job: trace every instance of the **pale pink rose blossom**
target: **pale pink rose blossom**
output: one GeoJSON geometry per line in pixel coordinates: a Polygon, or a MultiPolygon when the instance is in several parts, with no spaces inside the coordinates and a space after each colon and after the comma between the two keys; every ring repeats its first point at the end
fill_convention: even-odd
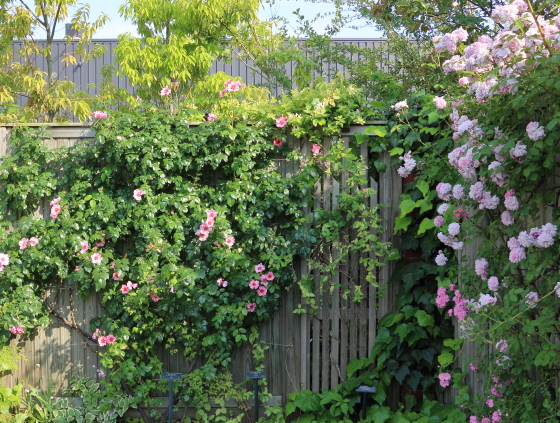
{"type": "Polygon", "coordinates": [[[470,363],[469,366],[470,370],[474,372],[475,372],[479,369],[472,363],[470,363]]]}
{"type": "Polygon", "coordinates": [[[93,253],[91,257],[91,260],[93,264],[98,264],[102,262],[102,258],[101,254],[97,253],[93,253]]]}
{"type": "Polygon", "coordinates": [[[439,198],[445,201],[449,201],[451,198],[452,185],[448,183],[440,183],[436,186],[436,190],[439,198]]]}
{"type": "Polygon", "coordinates": [[[97,119],[103,119],[107,118],[107,114],[105,112],[97,110],[97,111],[92,112],[92,116],[97,119]]]}
{"type": "Polygon", "coordinates": [[[81,241],[80,243],[81,249],[80,254],[83,254],[87,252],[89,248],[89,244],[88,241],[81,241]]]}
{"type": "Polygon", "coordinates": [[[489,399],[486,401],[486,405],[491,408],[495,405],[494,404],[493,399],[489,399]]]}
{"type": "Polygon", "coordinates": [[[112,275],[112,279],[116,281],[120,281],[123,280],[119,277],[119,273],[118,272],[114,272],[112,275]]]}
{"type": "Polygon", "coordinates": [[[32,247],[34,247],[38,245],[39,243],[39,239],[35,237],[31,237],[29,240],[29,245],[32,247]]]}
{"type": "Polygon", "coordinates": [[[440,373],[438,376],[438,377],[440,381],[440,386],[444,387],[448,387],[452,378],[450,374],[448,373],[440,373]]]}
{"type": "Polygon", "coordinates": [[[434,225],[437,227],[441,227],[444,223],[444,218],[441,216],[436,216],[436,218],[434,218],[434,225]]]}
{"type": "Polygon", "coordinates": [[[275,277],[274,273],[270,271],[265,275],[267,280],[269,281],[273,281],[275,277]]]}
{"type": "Polygon", "coordinates": [[[518,263],[526,258],[525,251],[523,248],[519,247],[518,248],[514,248],[510,251],[509,258],[510,262],[514,263],[518,263]]]}
{"type": "Polygon", "coordinates": [[[259,281],[253,279],[253,280],[250,281],[249,284],[250,289],[258,289],[259,285],[259,281]]]}
{"type": "Polygon", "coordinates": [[[263,295],[264,297],[267,293],[267,288],[263,286],[260,286],[257,290],[257,294],[262,297],[263,295]]]}
{"type": "Polygon", "coordinates": [[[398,102],[390,107],[396,111],[399,111],[403,109],[408,108],[408,105],[406,100],[405,100],[398,102]]]}
{"type": "Polygon", "coordinates": [[[120,289],[121,293],[124,294],[128,294],[130,290],[130,287],[127,285],[123,284],[120,289]]]}
{"type": "Polygon", "coordinates": [[[103,240],[97,240],[95,243],[95,247],[101,248],[101,247],[105,246],[105,241],[103,240]]]}
{"type": "Polygon", "coordinates": [[[217,119],[218,117],[217,115],[213,113],[209,113],[207,117],[208,122],[209,121],[213,121],[217,119]]]}
{"type": "Polygon", "coordinates": [[[456,185],[454,185],[452,190],[452,194],[454,198],[459,200],[463,198],[464,196],[464,188],[462,185],[458,184],[456,185]]]}
{"type": "Polygon", "coordinates": [[[167,86],[166,86],[159,92],[160,96],[165,96],[171,94],[171,89],[167,86]]]}
{"type": "Polygon", "coordinates": [[[281,128],[285,127],[287,124],[288,118],[284,116],[279,116],[276,120],[276,127],[281,128]]]}
{"type": "Polygon", "coordinates": [[[230,236],[226,237],[225,241],[224,241],[227,246],[231,248],[234,244],[235,242],[235,238],[233,236],[230,236]]]}
{"type": "Polygon", "coordinates": [[[501,215],[501,217],[502,223],[506,226],[510,226],[514,224],[515,220],[510,214],[509,211],[505,210],[501,215]]]}
{"type": "Polygon", "coordinates": [[[475,273],[480,276],[485,281],[488,277],[487,273],[488,269],[488,262],[486,259],[482,258],[480,259],[476,259],[475,262],[475,273]]]}
{"type": "Polygon", "coordinates": [[[97,338],[98,335],[99,337],[100,332],[99,328],[96,328],[95,332],[92,335],[92,339],[96,340],[97,338]]]}
{"type": "Polygon", "coordinates": [[[145,191],[140,189],[135,189],[133,192],[133,198],[137,201],[143,200],[142,199],[142,195],[146,194],[145,193],[145,191]]]}
{"type": "Polygon", "coordinates": [[[545,135],[544,128],[543,126],[539,126],[539,122],[530,122],[526,127],[526,131],[529,138],[536,141],[544,137],[545,135]]]}
{"type": "Polygon", "coordinates": [[[107,342],[107,340],[105,336],[100,336],[98,339],[98,343],[100,347],[106,346],[107,342]]]}
{"type": "Polygon", "coordinates": [[[160,299],[161,298],[156,295],[152,293],[150,293],[150,297],[154,302],[158,302],[160,299]]]}
{"type": "Polygon", "coordinates": [[[114,335],[110,334],[106,336],[106,341],[108,344],[112,344],[116,341],[116,337],[114,335]]]}
{"type": "Polygon", "coordinates": [[[4,253],[0,253],[0,265],[3,267],[9,265],[10,262],[9,255],[4,253]]]}
{"type": "Polygon", "coordinates": [[[448,260],[441,250],[440,250],[438,254],[435,259],[435,261],[438,266],[444,266],[447,262],[448,260]]]}
{"type": "Polygon", "coordinates": [[[454,222],[448,225],[448,231],[451,236],[455,236],[459,234],[460,230],[460,224],[455,222],[454,222]]]}
{"type": "Polygon", "coordinates": [[[312,155],[315,156],[316,156],[320,154],[321,146],[317,144],[313,144],[312,147],[312,155]]]}
{"type": "Polygon", "coordinates": [[[206,209],[207,218],[210,219],[216,219],[218,212],[212,209],[208,209],[207,211],[206,209]]]}
{"type": "Polygon", "coordinates": [[[489,278],[487,282],[488,286],[488,289],[495,292],[498,291],[499,287],[499,281],[497,277],[493,276],[489,278]]]}
{"type": "Polygon", "coordinates": [[[58,197],[54,199],[48,204],[51,206],[53,206],[57,204],[61,201],[61,197],[58,197]]]}
{"type": "Polygon", "coordinates": [[[248,304],[247,305],[247,310],[250,312],[254,312],[256,309],[256,303],[250,303],[248,304]]]}
{"type": "Polygon", "coordinates": [[[29,240],[26,238],[22,238],[18,243],[21,251],[27,248],[28,242],[29,240]]]}
{"type": "Polygon", "coordinates": [[[539,299],[538,293],[534,292],[529,292],[526,296],[527,300],[525,301],[529,308],[534,308],[536,304],[536,303],[539,299]]]}
{"type": "Polygon", "coordinates": [[[447,105],[447,104],[446,100],[442,97],[435,96],[433,100],[437,109],[444,109],[447,105]]]}
{"type": "Polygon", "coordinates": [[[261,263],[259,263],[259,264],[255,266],[255,271],[256,273],[260,273],[264,271],[265,270],[265,266],[261,263]]]}

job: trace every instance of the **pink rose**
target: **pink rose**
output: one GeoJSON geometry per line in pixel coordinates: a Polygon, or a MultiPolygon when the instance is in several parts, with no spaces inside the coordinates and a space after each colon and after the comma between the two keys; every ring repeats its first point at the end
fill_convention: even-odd
{"type": "Polygon", "coordinates": [[[133,192],[133,198],[137,201],[143,200],[142,199],[142,195],[146,194],[144,193],[146,192],[140,189],[135,189],[133,192]]]}
{"type": "Polygon", "coordinates": [[[278,128],[282,128],[287,125],[288,118],[284,116],[279,116],[276,120],[276,125],[278,128]]]}
{"type": "Polygon", "coordinates": [[[167,86],[166,86],[159,92],[160,96],[165,96],[171,94],[171,89],[167,86]]]}
{"type": "Polygon", "coordinates": [[[261,263],[259,263],[259,264],[255,266],[255,271],[256,273],[260,273],[264,271],[265,270],[265,266],[261,263]]]}
{"type": "Polygon", "coordinates": [[[21,250],[25,250],[23,249],[27,248],[28,240],[27,238],[23,238],[18,242],[20,249],[21,250]]]}
{"type": "Polygon", "coordinates": [[[29,240],[29,245],[32,247],[34,247],[39,244],[39,239],[35,237],[31,237],[29,240]]]}
{"type": "Polygon", "coordinates": [[[277,147],[282,147],[283,143],[283,140],[279,138],[274,138],[273,141],[273,145],[277,147]]]}
{"type": "Polygon", "coordinates": [[[248,304],[247,305],[247,310],[250,312],[254,312],[256,309],[256,303],[250,303],[248,304]]]}
{"type": "Polygon", "coordinates": [[[93,253],[91,257],[91,260],[93,264],[98,264],[102,262],[102,258],[101,254],[97,253],[93,253]]]}
{"type": "Polygon", "coordinates": [[[107,118],[107,114],[105,112],[97,110],[97,111],[92,112],[92,116],[97,119],[103,119],[107,118]]]}

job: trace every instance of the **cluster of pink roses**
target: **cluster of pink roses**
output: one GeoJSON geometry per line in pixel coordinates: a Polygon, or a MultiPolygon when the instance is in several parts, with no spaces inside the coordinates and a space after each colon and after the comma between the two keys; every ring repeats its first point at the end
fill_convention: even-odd
{"type": "Polygon", "coordinates": [[[416,161],[412,156],[411,151],[410,151],[404,155],[399,157],[400,160],[403,160],[403,164],[402,166],[398,168],[397,172],[401,177],[405,178],[409,176],[416,166],[416,161]]]}
{"type": "Polygon", "coordinates": [[[526,258],[525,248],[533,246],[540,248],[547,248],[553,245],[557,232],[557,226],[550,223],[548,223],[539,228],[532,228],[529,232],[523,231],[520,232],[517,238],[513,237],[508,240],[507,244],[510,250],[509,259],[512,263],[518,263],[526,258]]]}
{"type": "Polygon", "coordinates": [[[128,294],[132,289],[136,289],[138,286],[138,284],[131,281],[128,281],[127,284],[123,284],[120,289],[121,293],[124,294],[128,294]]]}
{"type": "Polygon", "coordinates": [[[224,288],[228,286],[228,281],[223,279],[224,278],[219,278],[217,281],[218,286],[223,287],[224,287],[224,288]]]}
{"type": "MultiPolygon", "coordinates": [[[[207,215],[205,220],[201,224],[195,233],[196,236],[198,236],[200,241],[205,241],[208,237],[214,226],[214,220],[218,213],[214,210],[206,210],[207,215]]],[[[227,238],[226,243],[227,245],[227,238]]]]}
{"type": "Polygon", "coordinates": [[[34,247],[39,244],[39,239],[35,237],[32,237],[28,239],[27,238],[23,238],[18,242],[20,249],[21,250],[22,250],[26,249],[29,244],[30,247],[34,247]]]}
{"type": "Polygon", "coordinates": [[[252,289],[256,289],[259,296],[265,296],[267,293],[267,289],[269,282],[274,280],[275,276],[273,272],[263,273],[267,269],[265,267],[262,263],[259,263],[254,269],[256,273],[262,273],[260,277],[260,281],[253,279],[249,282],[249,287],[252,289]]]}
{"type": "Polygon", "coordinates": [[[107,345],[108,344],[113,344],[116,340],[117,339],[114,335],[110,334],[105,336],[106,335],[101,335],[101,332],[98,327],[94,333],[93,333],[92,337],[95,341],[97,339],[99,346],[103,347],[107,345]]]}
{"type": "Polygon", "coordinates": [[[220,97],[224,97],[227,92],[236,92],[242,89],[247,87],[239,81],[235,81],[231,79],[230,79],[224,83],[225,87],[220,94],[220,97]]]}
{"type": "Polygon", "coordinates": [[[61,197],[58,197],[51,201],[50,204],[51,208],[50,215],[51,218],[56,219],[61,210],[61,206],[59,204],[60,200],[61,202],[61,197]]]}
{"type": "Polygon", "coordinates": [[[102,111],[97,110],[93,112],[92,113],[93,118],[99,119],[103,119],[107,118],[107,114],[106,113],[102,111]]]}
{"type": "MultiPolygon", "coordinates": [[[[502,28],[493,38],[484,35],[479,37],[476,42],[466,46],[462,56],[456,55],[443,63],[443,70],[447,73],[468,70],[486,78],[482,81],[477,77],[461,77],[458,83],[463,86],[469,85],[468,94],[475,94],[476,100],[480,103],[486,102],[490,95],[499,94],[515,93],[518,85],[518,78],[536,64],[528,64],[527,60],[536,57],[549,56],[549,49],[560,49],[560,14],[550,21],[548,21],[539,16],[536,20],[524,0],[516,0],[510,4],[496,7],[492,16],[495,22],[499,23],[502,28]],[[503,79],[502,84],[494,74],[484,76],[495,69],[498,70],[499,77],[503,79]]],[[[436,51],[454,53],[457,48],[457,41],[466,41],[468,34],[460,29],[437,39],[436,51]],[[459,38],[457,31],[462,31],[459,38]]],[[[531,139],[545,135],[536,127],[527,128],[532,130],[531,139]]]]}
{"type": "Polygon", "coordinates": [[[24,327],[21,325],[16,326],[18,327],[10,327],[9,330],[12,334],[23,334],[24,332],[24,327]]]}

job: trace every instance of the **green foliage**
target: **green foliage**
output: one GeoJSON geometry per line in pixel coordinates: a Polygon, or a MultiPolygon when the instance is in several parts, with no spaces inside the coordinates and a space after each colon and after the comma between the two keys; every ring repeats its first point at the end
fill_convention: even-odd
{"type": "MultiPolygon", "coordinates": [[[[269,318],[278,305],[282,290],[296,282],[292,264],[295,256],[308,256],[319,238],[302,206],[308,204],[316,180],[327,172],[334,177],[345,175],[349,187],[361,184],[364,164],[358,159],[355,146],[333,145],[326,156],[313,157],[273,146],[272,139],[287,134],[273,123],[278,114],[297,112],[293,103],[265,107],[259,113],[266,120],[248,125],[242,121],[223,118],[193,128],[188,122],[201,114],[192,108],[172,114],[151,108],[143,111],[117,113],[95,124],[96,140],[49,152],[41,145],[45,133],[21,129],[12,138],[12,152],[0,163],[0,174],[17,189],[1,193],[6,212],[18,210],[17,226],[1,235],[0,251],[9,254],[10,262],[0,275],[5,328],[21,325],[26,333],[48,322],[49,313],[57,314],[56,306],[42,304],[45,291],[55,281],[63,285],[76,285],[81,296],[97,294],[102,306],[101,314],[90,322],[90,328],[78,328],[92,343],[107,335],[116,336],[115,342],[100,346],[101,364],[99,371],[107,376],[99,386],[77,381],[74,394],[83,389],[86,408],[76,414],[68,404],[63,418],[70,419],[99,414],[112,419],[100,401],[116,394],[149,408],[156,403],[150,397],[166,385],[158,380],[163,366],[156,347],[172,348],[172,354],[182,354],[189,367],[203,359],[205,366],[177,384],[178,405],[194,398],[201,407],[197,412],[202,419],[219,421],[230,417],[222,402],[229,397],[244,402],[248,395],[231,384],[227,371],[234,346],[252,342],[256,359],[263,357],[264,346],[257,342],[256,324],[269,318]],[[249,287],[249,281],[261,277],[254,267],[262,262],[272,274],[263,293],[249,287]],[[299,173],[283,178],[276,161],[289,155],[298,161],[299,173]],[[195,233],[208,218],[209,209],[217,213],[206,240],[195,233]],[[51,219],[31,215],[40,203],[52,200],[51,219]],[[37,237],[38,245],[17,248],[23,238],[37,237]],[[214,416],[207,412],[211,400],[221,405],[214,416]],[[132,197],[136,189],[144,192],[139,198],[132,197]],[[226,239],[231,236],[236,239],[227,245],[226,239]],[[18,199],[27,194],[25,205],[18,199]],[[65,171],[54,177],[57,168],[65,171]],[[217,284],[225,279],[227,286],[217,284]]],[[[364,234],[351,245],[353,251],[370,249],[379,243],[368,225],[378,225],[377,210],[366,210],[370,192],[340,195],[340,212],[320,216],[326,237],[334,243],[334,231],[350,228],[364,234]]],[[[307,130],[319,132],[316,126],[324,124],[330,135],[357,115],[359,91],[336,82],[331,92],[325,83],[318,94],[295,98],[303,105],[327,96],[329,111],[320,121],[306,120],[307,130]]],[[[315,112],[306,108],[301,115],[305,120],[315,112]]],[[[377,262],[364,263],[372,271],[377,262]]]]}
{"type": "Polygon", "coordinates": [[[137,88],[136,92],[142,99],[160,102],[162,98],[158,93],[166,86],[171,86],[171,82],[178,82],[177,92],[188,96],[196,83],[205,78],[214,59],[224,53],[228,40],[240,35],[239,26],[250,25],[257,20],[256,11],[259,5],[258,1],[245,1],[214,3],[210,5],[203,1],[132,0],[121,6],[120,14],[136,25],[140,37],[134,37],[129,34],[119,35],[119,43],[115,51],[121,75],[126,75],[137,88]]]}
{"type": "Polygon", "coordinates": [[[124,394],[124,395],[109,388],[102,389],[100,384],[88,378],[78,379],[72,378],[70,392],[83,399],[82,405],[76,405],[72,403],[72,398],[64,398],[57,402],[55,406],[53,423],[92,423],[96,422],[107,423],[116,422],[118,417],[121,417],[130,408],[136,408],[136,399],[124,394]]]}
{"type": "MultiPolygon", "coordinates": [[[[59,61],[67,66],[78,64],[77,56],[83,63],[103,53],[103,46],[91,44],[93,35],[108,19],[108,15],[102,15],[92,22],[89,21],[89,4],[79,4],[76,0],[34,1],[34,5],[30,6],[23,0],[9,0],[2,2],[3,7],[0,16],[1,45],[11,44],[16,37],[24,46],[18,53],[22,61],[12,61],[11,57],[1,53],[0,62],[4,72],[0,78],[0,104],[5,107],[0,116],[0,122],[53,122],[68,121],[72,114],[84,122],[89,116],[90,111],[89,96],[86,92],[77,89],[73,82],[57,78],[52,66],[59,61]],[[66,21],[71,22],[72,28],[80,33],[80,38],[73,42],[73,54],[64,51],[60,54],[52,50],[52,44],[59,27],[66,21]],[[47,67],[44,72],[32,65],[34,56],[43,56],[47,67]],[[15,103],[15,94],[24,94],[27,98],[27,105],[19,107],[15,103]],[[37,42],[33,31],[40,31],[44,33],[45,41],[44,46],[37,42]]],[[[72,40],[71,36],[66,38],[68,45],[72,40]]]]}

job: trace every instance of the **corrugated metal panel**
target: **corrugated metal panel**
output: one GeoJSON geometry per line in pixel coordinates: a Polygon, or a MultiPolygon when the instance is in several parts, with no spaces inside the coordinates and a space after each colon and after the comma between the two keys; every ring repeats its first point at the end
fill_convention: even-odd
{"type": "MultiPolygon", "coordinates": [[[[105,54],[86,63],[78,61],[77,65],[66,66],[61,60],[66,53],[74,53],[76,42],[67,43],[63,40],[55,40],[52,47],[53,55],[59,56],[59,60],[55,63],[53,71],[57,73],[58,79],[65,79],[74,82],[79,89],[86,91],[92,95],[97,94],[102,81],[101,67],[105,65],[112,65],[117,67],[116,57],[113,50],[117,44],[117,39],[100,39],[93,42],[105,46],[105,54]],[[91,83],[92,87],[88,88],[91,83]]],[[[229,60],[218,60],[213,63],[210,69],[210,74],[222,71],[234,77],[241,77],[245,83],[267,85],[266,78],[249,68],[255,64],[248,60],[247,65],[238,59],[234,58],[229,60]]],[[[333,42],[348,45],[354,45],[358,47],[370,47],[377,46],[383,43],[383,39],[358,38],[354,39],[341,38],[332,40],[333,42]]],[[[126,77],[113,76],[112,81],[117,88],[124,88],[133,93],[133,88],[126,77]]],[[[32,62],[43,71],[47,69],[45,57],[37,55],[32,62]]],[[[14,42],[14,61],[23,61],[18,52],[24,45],[20,42],[14,42]]],[[[323,72],[316,75],[325,77],[330,80],[331,63],[323,63],[323,72]]],[[[291,61],[284,66],[289,78],[293,75],[295,67],[291,61]]],[[[346,69],[342,64],[334,67],[335,72],[344,73],[346,69]]],[[[272,94],[280,95],[282,90],[277,87],[272,94]]],[[[19,104],[25,103],[26,98],[22,96],[19,100],[19,104]]],[[[44,49],[45,41],[39,41],[39,46],[44,49]]],[[[358,60],[361,56],[355,55],[354,60],[358,60]]],[[[308,51],[308,57],[313,54],[308,51]]]]}

